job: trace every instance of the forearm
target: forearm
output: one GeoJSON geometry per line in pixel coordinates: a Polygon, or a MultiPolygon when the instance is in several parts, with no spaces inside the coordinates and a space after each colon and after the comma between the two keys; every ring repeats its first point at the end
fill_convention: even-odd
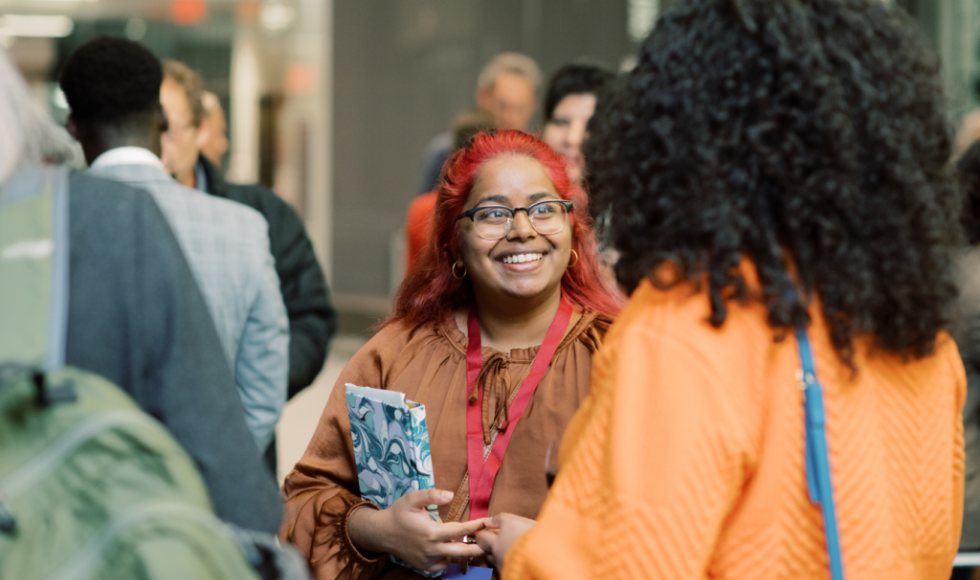
{"type": "Polygon", "coordinates": [[[365,503],[353,507],[347,517],[347,534],[354,547],[366,558],[374,558],[391,551],[386,541],[387,537],[386,530],[387,526],[384,522],[385,514],[380,510],[370,504],[365,503]]]}

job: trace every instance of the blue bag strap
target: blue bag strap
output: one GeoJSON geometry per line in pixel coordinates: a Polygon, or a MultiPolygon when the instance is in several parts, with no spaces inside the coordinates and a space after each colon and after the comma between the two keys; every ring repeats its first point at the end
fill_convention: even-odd
{"type": "Polygon", "coordinates": [[[822,390],[816,376],[814,361],[806,328],[797,328],[796,333],[802,370],[798,377],[800,387],[804,394],[806,475],[808,489],[811,501],[821,506],[832,580],[844,580],[844,575],[830,467],[829,454],[825,431],[826,418],[822,390]]]}

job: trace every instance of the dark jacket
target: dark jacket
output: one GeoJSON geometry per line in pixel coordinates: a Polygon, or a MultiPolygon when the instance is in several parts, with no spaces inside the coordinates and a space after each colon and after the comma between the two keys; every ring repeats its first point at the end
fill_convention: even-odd
{"type": "Polygon", "coordinates": [[[288,394],[290,398],[311,384],[322,368],[328,351],[330,341],[336,329],[336,314],[331,304],[325,278],[301,219],[294,209],[271,190],[259,184],[247,185],[231,184],[224,181],[214,166],[201,155],[198,162],[206,178],[207,193],[242,203],[260,212],[268,221],[270,245],[281,287],[281,291],[290,322],[289,383],[288,394]]]}
{"type": "Polygon", "coordinates": [[[282,509],[275,482],[265,468],[245,423],[242,405],[210,314],[171,228],[149,194],[121,184],[74,173],[69,180],[70,263],[69,278],[69,308],[66,351],[66,363],[101,375],[125,390],[142,409],[162,422],[199,466],[218,516],[241,527],[275,533],[280,524],[282,509]]]}
{"type": "Polygon", "coordinates": [[[980,248],[974,247],[961,251],[953,265],[960,294],[956,306],[951,333],[957,344],[967,375],[967,398],[963,411],[965,450],[964,516],[960,547],[961,551],[980,551],[980,248]]]}

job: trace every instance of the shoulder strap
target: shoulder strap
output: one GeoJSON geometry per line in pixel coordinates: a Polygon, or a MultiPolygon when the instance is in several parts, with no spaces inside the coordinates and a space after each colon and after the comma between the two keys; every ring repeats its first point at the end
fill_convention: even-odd
{"type": "Polygon", "coordinates": [[[829,450],[827,444],[825,430],[825,412],[821,387],[816,377],[816,371],[806,328],[797,328],[796,332],[801,366],[798,376],[799,385],[804,394],[805,428],[806,480],[811,501],[821,506],[824,522],[824,526],[832,580],[844,580],[844,576],[829,458],[829,450]]]}
{"type": "Polygon", "coordinates": [[[56,370],[64,365],[68,298],[68,173],[64,167],[30,167],[19,171],[9,178],[0,190],[0,364],[14,364],[48,372],[56,370]]]}

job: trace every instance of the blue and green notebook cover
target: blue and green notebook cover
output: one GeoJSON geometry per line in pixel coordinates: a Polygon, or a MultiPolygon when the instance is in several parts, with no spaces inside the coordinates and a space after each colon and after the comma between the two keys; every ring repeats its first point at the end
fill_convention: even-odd
{"type": "MultiPolygon", "coordinates": [[[[348,411],[361,495],[364,500],[370,501],[385,509],[407,492],[435,488],[425,410],[425,406],[406,399],[404,393],[357,386],[347,383],[345,387],[348,411]]],[[[428,577],[434,577],[442,574],[413,570],[428,577]]],[[[404,566],[410,567],[393,555],[392,561],[404,566]]],[[[430,513],[435,520],[439,518],[432,506],[430,513]]]]}

